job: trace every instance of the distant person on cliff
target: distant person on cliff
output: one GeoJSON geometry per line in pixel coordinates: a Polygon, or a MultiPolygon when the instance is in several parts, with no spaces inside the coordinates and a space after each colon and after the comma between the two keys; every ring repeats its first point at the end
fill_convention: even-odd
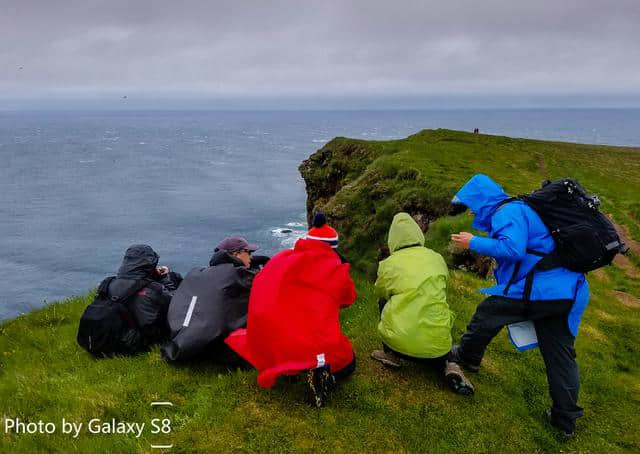
{"type": "Polygon", "coordinates": [[[230,365],[244,365],[244,362],[227,347],[223,340],[234,330],[246,326],[249,295],[253,281],[261,266],[270,259],[265,256],[252,256],[259,246],[249,243],[244,237],[235,236],[226,238],[217,245],[208,267],[193,268],[187,275],[172,299],[168,313],[168,321],[171,331],[171,341],[161,349],[162,356],[169,361],[178,361],[196,358],[209,360],[230,365]]]}
{"type": "Polygon", "coordinates": [[[149,245],[137,244],[128,248],[116,276],[105,279],[100,285],[96,299],[85,311],[81,319],[78,335],[78,343],[94,355],[133,354],[146,350],[151,344],[164,340],[168,337],[167,310],[173,293],[183,279],[178,273],[170,272],[167,266],[158,266],[159,256],[149,245]],[[126,310],[113,311],[117,304],[126,310]]]}
{"type": "Polygon", "coordinates": [[[547,415],[552,425],[568,436],[574,435],[577,418],[583,415],[583,409],[578,404],[579,377],[574,343],[581,317],[587,305],[589,296],[588,285],[584,275],[561,267],[538,271],[534,269],[543,256],[551,253],[556,248],[551,234],[536,212],[524,202],[515,200],[504,203],[509,197],[498,184],[485,175],[475,175],[458,192],[452,201],[454,213],[470,208],[474,215],[473,228],[488,232],[488,238],[464,232],[452,235],[452,239],[458,246],[496,259],[498,266],[495,273],[497,285],[481,291],[489,295],[477,308],[458,346],[453,347],[450,359],[472,371],[478,370],[488,345],[504,326],[509,326],[511,340],[521,349],[538,346],[545,364],[550,393],[553,404],[547,415]]]}
{"type": "Polygon", "coordinates": [[[284,250],[273,257],[255,279],[250,298],[247,328],[235,331],[226,340],[228,345],[259,370],[258,383],[261,387],[271,388],[279,376],[297,376],[303,373],[308,389],[308,400],[314,406],[324,406],[334,385],[351,374],[355,369],[355,358],[351,344],[341,331],[339,319],[339,310],[352,304],[356,298],[354,284],[349,274],[349,264],[343,263],[335,251],[338,245],[338,233],[327,224],[324,215],[319,215],[305,238],[299,239],[292,250],[284,250]]]}
{"type": "Polygon", "coordinates": [[[377,279],[375,283],[375,291],[379,298],[380,319],[378,329],[383,341],[383,350],[372,351],[371,357],[389,367],[400,368],[404,359],[426,365],[444,374],[448,385],[457,393],[465,395],[473,394],[473,386],[466,378],[458,364],[446,361],[452,345],[451,332],[454,315],[449,309],[446,292],[448,269],[441,255],[424,246],[424,236],[418,224],[406,213],[399,213],[394,216],[388,235],[388,245],[391,256],[379,263],[377,279]]]}

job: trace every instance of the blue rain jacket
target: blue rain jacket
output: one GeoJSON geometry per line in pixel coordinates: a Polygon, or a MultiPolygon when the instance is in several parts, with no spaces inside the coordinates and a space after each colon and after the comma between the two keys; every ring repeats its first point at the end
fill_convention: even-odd
{"type": "MultiPolygon", "coordinates": [[[[488,237],[474,236],[470,244],[470,249],[477,253],[495,258],[498,265],[495,274],[497,285],[480,291],[487,294],[519,299],[523,298],[525,277],[542,257],[527,253],[527,249],[544,253],[551,253],[556,246],[549,231],[535,211],[522,201],[512,201],[498,208],[499,203],[509,197],[497,183],[485,175],[476,174],[458,191],[452,202],[460,202],[467,206],[474,214],[473,228],[488,232],[488,237]],[[518,261],[522,261],[520,269],[506,296],[504,292],[518,261]]],[[[589,295],[588,284],[584,274],[571,271],[565,268],[555,268],[550,271],[535,271],[531,297],[532,305],[537,300],[561,300],[572,299],[574,303],[568,317],[568,328],[576,338],[581,317],[588,303],[589,295]]]]}

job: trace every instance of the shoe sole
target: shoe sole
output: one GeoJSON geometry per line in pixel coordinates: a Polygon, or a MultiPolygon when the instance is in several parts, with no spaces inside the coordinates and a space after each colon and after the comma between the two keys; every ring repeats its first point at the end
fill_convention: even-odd
{"type": "Polygon", "coordinates": [[[400,364],[389,360],[385,358],[381,358],[377,357],[372,354],[371,358],[379,362],[385,366],[390,368],[397,369],[401,367],[401,365],[400,364]]]}
{"type": "Polygon", "coordinates": [[[459,375],[455,373],[451,373],[445,377],[448,384],[452,390],[456,393],[461,395],[470,396],[474,394],[474,390],[473,387],[466,383],[464,379],[459,375]]]}

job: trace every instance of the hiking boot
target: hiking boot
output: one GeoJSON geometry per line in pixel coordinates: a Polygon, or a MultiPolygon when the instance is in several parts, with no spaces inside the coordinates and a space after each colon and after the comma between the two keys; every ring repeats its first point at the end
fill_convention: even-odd
{"type": "Polygon", "coordinates": [[[468,396],[474,394],[474,388],[471,382],[466,378],[459,365],[455,362],[445,361],[445,378],[449,386],[455,393],[468,396]]]}
{"type": "Polygon", "coordinates": [[[479,371],[480,365],[476,365],[468,362],[464,360],[460,354],[460,345],[454,345],[451,350],[448,356],[448,361],[459,364],[469,371],[475,373],[479,371]]]}
{"type": "Polygon", "coordinates": [[[402,364],[400,359],[396,355],[391,352],[386,352],[382,350],[375,350],[370,354],[371,358],[382,363],[384,365],[388,367],[395,368],[400,368],[402,364]]]}
{"type": "Polygon", "coordinates": [[[569,439],[575,437],[575,422],[567,423],[563,424],[558,421],[554,417],[551,409],[547,409],[545,413],[548,421],[564,438],[569,439]]]}
{"type": "Polygon", "coordinates": [[[309,370],[306,374],[305,379],[308,387],[307,398],[309,404],[318,408],[323,407],[326,403],[328,399],[330,389],[333,384],[333,378],[327,367],[322,367],[309,370]]]}

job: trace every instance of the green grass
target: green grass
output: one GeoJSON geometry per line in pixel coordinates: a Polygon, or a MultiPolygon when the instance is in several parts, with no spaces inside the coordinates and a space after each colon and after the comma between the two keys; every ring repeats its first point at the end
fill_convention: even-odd
{"type": "Polygon", "coordinates": [[[384,245],[386,232],[394,214],[402,210],[414,214],[421,213],[432,221],[446,213],[450,199],[460,186],[476,173],[485,173],[501,183],[507,192],[514,194],[525,193],[537,188],[542,180],[571,176],[577,178],[589,189],[601,197],[604,211],[613,215],[616,221],[626,225],[634,238],[640,238],[640,207],[637,189],[640,185],[640,154],[637,149],[541,141],[475,134],[446,130],[426,130],[402,140],[375,142],[338,138],[330,142],[301,165],[300,170],[307,184],[308,199],[307,208],[311,211],[316,208],[324,209],[341,234],[341,244],[356,266],[371,275],[375,273],[379,248],[384,245]]]}
{"type": "MultiPolygon", "coordinates": [[[[457,186],[478,170],[488,173],[514,194],[532,189],[545,177],[575,176],[603,197],[604,209],[629,229],[631,237],[639,241],[637,189],[640,185],[640,154],[638,150],[521,140],[444,131],[425,131],[403,141],[371,142],[337,139],[312,157],[303,173],[312,186],[328,168],[333,176],[320,186],[310,188],[310,207],[323,205],[340,229],[341,243],[354,261],[359,300],[342,314],[343,330],[352,340],[359,361],[355,375],[336,390],[328,407],[317,411],[303,403],[303,385],[282,383],[272,390],[258,389],[254,371],[233,370],[208,364],[172,367],[160,359],[158,349],[134,358],[94,360],[76,345],[75,336],[79,317],[92,295],[67,300],[0,325],[0,416],[59,423],[62,418],[86,424],[92,418],[150,423],[152,418],[170,417],[173,431],[169,437],[146,433],[139,439],[124,435],[92,435],[84,431],[77,439],[58,433],[51,435],[9,435],[0,427],[0,452],[23,453],[46,452],[152,452],[151,443],[174,443],[173,452],[285,452],[321,450],[335,452],[640,452],[640,305],[622,304],[615,291],[640,299],[640,283],[628,274],[640,268],[637,255],[630,256],[630,268],[610,267],[589,275],[592,295],[576,345],[582,380],[580,401],[586,416],[578,421],[578,437],[566,443],[559,439],[541,416],[550,404],[543,364],[537,350],[517,354],[502,332],[489,347],[481,372],[470,376],[477,390],[472,399],[451,394],[437,372],[412,364],[396,372],[385,369],[368,358],[369,351],[379,347],[377,307],[370,273],[394,211],[407,207],[434,217],[425,241],[449,260],[448,233],[470,227],[471,216],[445,217],[443,206],[457,186]],[[166,410],[151,409],[150,401],[172,401],[176,406],[166,410]],[[348,155],[340,152],[350,146],[348,155]]],[[[453,270],[447,296],[455,314],[454,338],[459,338],[482,296],[475,291],[489,283],[467,272],[453,270]]]]}

